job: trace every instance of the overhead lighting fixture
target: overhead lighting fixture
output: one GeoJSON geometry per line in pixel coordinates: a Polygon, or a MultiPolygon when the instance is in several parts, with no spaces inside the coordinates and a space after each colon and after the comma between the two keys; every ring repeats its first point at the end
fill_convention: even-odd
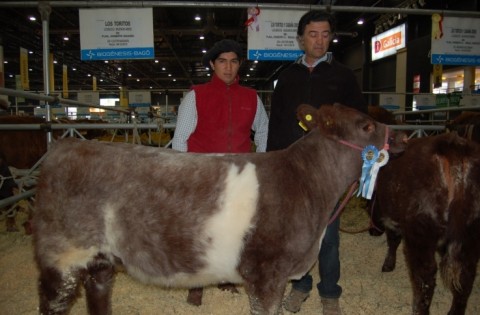
{"type": "Polygon", "coordinates": [[[333,41],[333,43],[338,43],[338,38],[334,38],[333,41]]]}
{"type": "Polygon", "coordinates": [[[199,38],[200,40],[204,40],[206,38],[202,35],[200,35],[199,38]]]}
{"type": "Polygon", "coordinates": [[[361,17],[357,22],[358,25],[363,25],[364,23],[364,21],[361,17]]]}
{"type": "Polygon", "coordinates": [[[63,38],[64,41],[69,41],[69,38],[68,34],[65,34],[63,38]]]}
{"type": "Polygon", "coordinates": [[[206,49],[203,49],[202,52],[203,53],[205,54],[207,51],[206,49]]]}
{"type": "Polygon", "coordinates": [[[28,20],[29,19],[31,21],[36,21],[36,17],[34,16],[29,16],[28,20]]]}
{"type": "Polygon", "coordinates": [[[195,15],[194,19],[197,21],[200,21],[201,19],[200,15],[196,14],[198,15],[195,15]]]}

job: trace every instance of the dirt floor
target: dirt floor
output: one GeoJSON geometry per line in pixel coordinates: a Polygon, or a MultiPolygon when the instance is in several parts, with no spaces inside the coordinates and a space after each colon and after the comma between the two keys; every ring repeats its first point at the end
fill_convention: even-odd
{"type": "MultiPolygon", "coordinates": [[[[341,251],[342,271],[341,284],[344,290],[340,301],[344,314],[353,315],[361,315],[386,314],[390,315],[411,313],[411,290],[402,252],[400,247],[396,270],[390,274],[380,272],[386,250],[385,236],[373,237],[366,232],[360,233],[350,233],[366,228],[368,220],[358,200],[352,200],[342,216],[341,251]]],[[[212,315],[249,314],[248,300],[243,288],[239,286],[240,294],[234,294],[212,287],[205,290],[203,305],[197,308],[186,303],[187,290],[176,290],[142,285],[123,273],[118,273],[113,294],[113,314],[125,315],[136,314],[148,315],[152,314],[197,314],[212,315]]],[[[25,235],[24,231],[9,233],[5,232],[5,222],[2,220],[0,231],[0,315],[37,314],[38,299],[36,290],[37,272],[33,259],[31,236],[25,235]]],[[[446,314],[450,305],[451,296],[439,279],[431,308],[431,315],[446,314]]],[[[315,290],[297,314],[321,314],[321,302],[315,290]]],[[[480,286],[478,278],[468,304],[467,314],[480,314],[480,286]]],[[[86,315],[85,299],[81,296],[70,313],[74,315],[86,315]]],[[[312,273],[318,282],[318,273],[315,265],[312,273]]],[[[20,213],[17,225],[21,227],[22,217],[20,213]]],[[[290,290],[288,286],[286,293],[290,290]]]]}

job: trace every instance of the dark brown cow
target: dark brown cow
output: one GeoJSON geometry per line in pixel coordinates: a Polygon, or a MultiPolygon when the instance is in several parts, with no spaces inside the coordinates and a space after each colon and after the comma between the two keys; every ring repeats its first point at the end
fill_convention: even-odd
{"type": "Polygon", "coordinates": [[[480,145],[459,136],[455,133],[445,134],[412,140],[401,157],[391,160],[379,173],[377,181],[376,199],[372,215],[373,222],[377,227],[385,228],[388,246],[388,252],[382,268],[384,272],[392,271],[395,267],[396,251],[402,239],[404,240],[404,251],[413,289],[413,314],[420,315],[428,314],[436,283],[437,262],[434,257],[437,251],[440,255],[440,273],[444,283],[452,291],[453,299],[449,314],[456,315],[464,314],[475,277],[480,250],[480,145]]]}
{"type": "MultiPolygon", "coordinates": [[[[333,106],[325,105],[318,110],[305,104],[299,108],[298,116],[311,132],[285,150],[263,153],[229,155],[180,153],[172,150],[120,143],[106,143],[66,139],[56,143],[43,164],[41,176],[37,188],[36,209],[33,220],[35,252],[40,274],[40,313],[45,314],[66,314],[73,302],[79,283],[84,283],[89,314],[111,314],[110,298],[113,282],[114,264],[121,263],[129,274],[144,282],[177,287],[198,287],[216,283],[243,283],[249,297],[252,314],[280,314],[282,297],[288,280],[301,277],[315,263],[323,233],[332,210],[345,189],[360,176],[362,162],[360,149],[368,145],[384,148],[388,128],[362,113],[337,104],[333,106]]],[[[404,148],[395,141],[389,147],[394,151],[404,148]]]]}
{"type": "Polygon", "coordinates": [[[464,111],[454,119],[446,125],[447,130],[452,131],[457,131],[458,134],[465,138],[473,140],[480,143],[480,113],[478,112],[464,111]]]}
{"type": "MultiPolygon", "coordinates": [[[[46,132],[42,130],[0,130],[0,147],[4,155],[4,157],[8,165],[20,169],[29,169],[44,155],[47,150],[47,141],[46,132]]],[[[0,124],[44,124],[45,122],[44,118],[29,116],[0,116],[0,124]]]]}

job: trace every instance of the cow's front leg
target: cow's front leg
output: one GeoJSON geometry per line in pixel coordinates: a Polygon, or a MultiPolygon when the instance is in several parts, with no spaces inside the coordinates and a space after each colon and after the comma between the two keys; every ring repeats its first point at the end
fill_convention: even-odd
{"type": "Polygon", "coordinates": [[[42,315],[59,315],[68,314],[69,311],[78,293],[78,286],[80,278],[80,272],[77,270],[63,273],[54,267],[48,267],[40,266],[39,287],[39,301],[40,299],[39,312],[42,315]]]}
{"type": "Polygon", "coordinates": [[[88,310],[90,315],[108,315],[112,313],[111,306],[111,295],[114,278],[114,266],[106,259],[101,255],[96,257],[92,263],[88,265],[88,273],[85,279],[84,285],[85,289],[88,310]]]}
{"type": "Polygon", "coordinates": [[[245,289],[248,295],[250,304],[250,310],[252,315],[283,315],[282,301],[287,282],[286,279],[271,278],[269,279],[263,279],[263,281],[257,281],[254,283],[245,282],[245,289]]]}
{"type": "Polygon", "coordinates": [[[387,252],[387,256],[385,258],[382,268],[382,272],[390,272],[394,270],[396,265],[396,254],[402,238],[400,234],[392,230],[388,229],[386,229],[386,236],[388,248],[387,252]]]}

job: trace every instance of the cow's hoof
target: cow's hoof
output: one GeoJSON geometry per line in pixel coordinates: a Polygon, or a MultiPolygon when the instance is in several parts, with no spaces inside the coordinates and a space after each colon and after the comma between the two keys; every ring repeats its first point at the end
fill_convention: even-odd
{"type": "Polygon", "coordinates": [[[223,284],[218,284],[218,288],[222,290],[223,291],[228,291],[232,293],[239,293],[239,292],[235,285],[230,283],[225,283],[223,284]]]}
{"type": "Polygon", "coordinates": [[[309,297],[309,292],[303,292],[298,290],[292,289],[289,295],[286,299],[284,303],[284,308],[288,311],[294,313],[296,313],[300,311],[302,303],[309,297]]]}
{"type": "Polygon", "coordinates": [[[395,268],[395,266],[385,265],[385,263],[382,267],[382,272],[392,272],[395,268]]]}
{"type": "Polygon", "coordinates": [[[188,293],[187,302],[188,304],[196,306],[200,306],[202,303],[203,292],[203,288],[192,288],[194,289],[189,289],[188,293]]]}

